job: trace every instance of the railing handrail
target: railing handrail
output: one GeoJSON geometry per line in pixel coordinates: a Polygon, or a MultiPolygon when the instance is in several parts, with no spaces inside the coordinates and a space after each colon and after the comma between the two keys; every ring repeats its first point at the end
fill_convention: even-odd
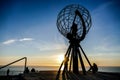
{"type": "Polygon", "coordinates": [[[26,69],[27,59],[27,57],[22,57],[24,58],[21,58],[10,63],[1,67],[0,68],[1,69],[13,64],[22,60],[25,59],[25,63],[24,70],[26,69]]]}

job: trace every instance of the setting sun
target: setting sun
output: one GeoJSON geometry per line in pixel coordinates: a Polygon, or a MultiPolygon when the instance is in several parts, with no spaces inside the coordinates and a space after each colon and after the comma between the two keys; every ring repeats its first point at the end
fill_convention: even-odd
{"type": "Polygon", "coordinates": [[[64,59],[64,55],[62,54],[60,55],[58,55],[58,59],[57,59],[59,63],[63,63],[62,62],[64,59]]]}

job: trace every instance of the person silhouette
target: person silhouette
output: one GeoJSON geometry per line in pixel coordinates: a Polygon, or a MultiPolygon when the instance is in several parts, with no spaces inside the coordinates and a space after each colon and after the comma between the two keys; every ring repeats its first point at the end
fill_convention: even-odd
{"type": "Polygon", "coordinates": [[[26,67],[24,73],[29,73],[29,71],[28,67],[26,67]]]}
{"type": "Polygon", "coordinates": [[[35,69],[33,68],[32,67],[31,72],[35,72],[35,69]]]}
{"type": "Polygon", "coordinates": [[[7,79],[7,80],[11,80],[10,76],[9,75],[10,71],[11,70],[7,69],[7,77],[6,75],[7,79]]]}
{"type": "Polygon", "coordinates": [[[9,76],[9,74],[10,70],[8,68],[7,72],[7,76],[9,76]]]}
{"type": "Polygon", "coordinates": [[[97,64],[93,63],[93,73],[99,72],[98,71],[98,69],[97,64]]]}
{"type": "Polygon", "coordinates": [[[91,69],[93,73],[99,72],[98,71],[98,69],[97,64],[93,63],[93,67],[92,65],[88,71],[91,71],[91,69]]]}

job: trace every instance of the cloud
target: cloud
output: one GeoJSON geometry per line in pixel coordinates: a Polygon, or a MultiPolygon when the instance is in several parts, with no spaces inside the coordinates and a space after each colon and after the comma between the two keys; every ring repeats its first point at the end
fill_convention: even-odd
{"type": "Polygon", "coordinates": [[[10,39],[3,42],[1,43],[6,45],[8,44],[11,44],[15,42],[20,42],[27,41],[31,41],[35,39],[32,38],[24,38],[20,39],[10,39]]]}
{"type": "Polygon", "coordinates": [[[4,41],[3,44],[10,44],[16,42],[16,40],[14,39],[9,39],[11,40],[4,41]]]}
{"type": "Polygon", "coordinates": [[[23,39],[19,39],[19,41],[32,41],[34,39],[30,38],[21,38],[23,39]]]}

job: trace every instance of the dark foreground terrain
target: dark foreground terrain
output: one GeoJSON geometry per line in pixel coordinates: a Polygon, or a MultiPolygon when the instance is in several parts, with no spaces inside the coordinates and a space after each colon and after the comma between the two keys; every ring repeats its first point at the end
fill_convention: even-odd
{"type": "MultiPolygon", "coordinates": [[[[120,80],[120,73],[113,73],[103,72],[99,72],[95,74],[93,74],[90,72],[87,73],[87,75],[82,75],[81,73],[76,75],[70,72],[68,72],[66,77],[66,74],[64,77],[61,73],[60,76],[59,80],[120,80]]],[[[57,72],[58,71],[41,71],[39,72],[31,73],[18,75],[10,76],[0,76],[0,80],[55,80],[57,72]]]]}

